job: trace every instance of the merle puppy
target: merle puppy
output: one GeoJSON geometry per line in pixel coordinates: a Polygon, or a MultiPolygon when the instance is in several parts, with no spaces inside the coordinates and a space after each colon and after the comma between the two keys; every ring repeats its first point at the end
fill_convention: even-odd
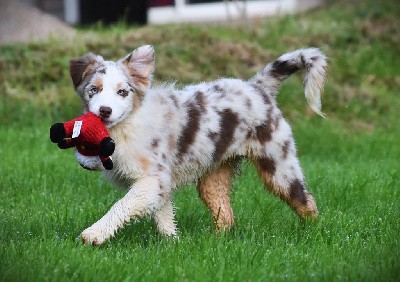
{"type": "Polygon", "coordinates": [[[226,78],[177,89],[172,83],[150,88],[151,80],[154,69],[154,48],[147,45],[139,48],[118,61],[107,61],[91,53],[70,61],[71,77],[77,92],[82,99],[85,112],[91,112],[101,117],[117,146],[113,155],[114,169],[103,173],[109,178],[129,190],[126,195],[114,204],[104,216],[82,233],[83,242],[97,245],[101,244],[114,235],[125,223],[151,215],[160,233],[173,237],[177,235],[172,198],[173,191],[184,184],[195,182],[201,198],[210,209],[219,230],[231,227],[234,223],[234,217],[230,206],[229,195],[231,188],[231,178],[238,161],[244,157],[253,162],[268,190],[282,199],[301,217],[317,217],[318,211],[313,196],[306,190],[303,174],[296,156],[295,144],[290,126],[284,119],[276,103],[278,88],[287,77],[301,69],[305,69],[305,96],[312,110],[321,115],[320,93],[323,88],[327,58],[316,48],[302,49],[282,55],[248,80],[226,78]]]}

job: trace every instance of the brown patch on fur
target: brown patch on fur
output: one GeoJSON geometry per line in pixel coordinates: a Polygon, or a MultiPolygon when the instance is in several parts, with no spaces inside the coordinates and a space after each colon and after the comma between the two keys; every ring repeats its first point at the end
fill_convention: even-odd
{"type": "Polygon", "coordinates": [[[297,65],[288,61],[284,61],[276,60],[277,61],[273,62],[272,67],[270,71],[270,75],[275,78],[279,80],[282,80],[300,69],[297,65]]]}
{"type": "Polygon", "coordinates": [[[272,125],[272,113],[273,109],[271,106],[268,110],[266,120],[264,123],[256,127],[256,136],[262,145],[263,144],[270,141],[272,138],[272,134],[273,130],[272,125]]]}
{"type": "MultiPolygon", "coordinates": [[[[258,171],[264,183],[266,188],[275,195],[284,201],[301,217],[312,216],[316,217],[318,213],[314,200],[309,206],[308,202],[305,204],[298,201],[293,200],[290,195],[289,188],[281,186],[275,181],[273,181],[272,175],[266,170],[264,170],[260,167],[267,164],[260,164],[256,161],[254,161],[258,171]]],[[[271,169],[273,168],[268,168],[271,169]]]]}
{"type": "Polygon", "coordinates": [[[306,61],[303,54],[301,52],[300,57],[300,59],[302,63],[302,65],[305,65],[306,63],[306,61]]]}
{"type": "Polygon", "coordinates": [[[225,164],[213,171],[198,181],[197,189],[202,200],[210,210],[212,215],[212,220],[216,225],[217,231],[226,230],[234,225],[234,215],[230,205],[229,195],[231,190],[231,181],[233,169],[231,164],[225,164]]]}
{"type": "Polygon", "coordinates": [[[304,191],[304,185],[297,179],[291,183],[289,189],[289,195],[291,200],[294,201],[300,202],[302,204],[306,204],[307,202],[307,200],[304,191]]]}
{"type": "Polygon", "coordinates": [[[141,101],[140,97],[138,95],[134,95],[133,100],[133,110],[137,110],[140,107],[141,101]]]}
{"type": "Polygon", "coordinates": [[[214,163],[220,160],[225,152],[232,143],[235,131],[239,123],[238,115],[229,109],[226,109],[218,114],[221,116],[220,125],[220,134],[218,139],[215,143],[215,148],[213,156],[214,163]]]}
{"type": "Polygon", "coordinates": [[[275,160],[267,157],[261,157],[257,159],[256,160],[257,165],[261,172],[262,171],[268,173],[271,177],[275,174],[276,168],[275,160]]]}
{"type": "Polygon", "coordinates": [[[200,128],[200,121],[201,111],[193,104],[189,104],[188,107],[188,121],[186,125],[183,129],[178,141],[178,158],[182,158],[184,154],[186,154],[190,146],[195,140],[195,138],[200,128]]]}
{"type": "Polygon", "coordinates": [[[254,139],[254,133],[250,130],[249,130],[246,135],[246,139],[250,140],[248,139],[254,139]]]}
{"type": "Polygon", "coordinates": [[[263,181],[266,188],[271,192],[287,202],[288,202],[288,198],[289,196],[287,191],[288,190],[283,187],[281,187],[272,180],[273,175],[274,175],[276,170],[276,166],[275,161],[269,158],[265,157],[260,157],[252,160],[255,165],[260,176],[263,181]]]}
{"type": "Polygon", "coordinates": [[[248,98],[247,97],[245,104],[248,110],[250,110],[252,107],[252,103],[250,99],[248,98]]]}
{"type": "MultiPolygon", "coordinates": [[[[262,98],[265,104],[270,105],[271,105],[271,101],[270,97],[265,89],[263,89],[260,85],[256,84],[252,84],[253,87],[256,91],[262,98]]],[[[262,83],[262,82],[260,79],[259,81],[262,83]]]]}
{"type": "Polygon", "coordinates": [[[171,95],[169,96],[173,103],[176,108],[179,108],[178,100],[175,95],[171,95]]]}
{"type": "Polygon", "coordinates": [[[164,170],[164,166],[161,164],[157,164],[157,167],[159,171],[163,171],[164,170]]]}
{"type": "Polygon", "coordinates": [[[139,162],[140,166],[145,173],[148,169],[150,164],[150,160],[147,158],[143,156],[140,156],[139,158],[139,162]]]}
{"type": "Polygon", "coordinates": [[[281,119],[282,119],[282,116],[280,115],[274,115],[276,116],[271,116],[272,120],[271,122],[273,126],[272,129],[272,131],[277,131],[279,127],[281,119]]]}
{"type": "Polygon", "coordinates": [[[104,68],[102,68],[100,69],[96,71],[102,74],[106,74],[106,69],[104,68]]]}
{"type": "Polygon", "coordinates": [[[73,59],[70,62],[70,74],[74,87],[76,88],[81,84],[83,80],[88,74],[93,72],[99,65],[95,55],[93,53],[89,53],[79,58],[73,59]]]}
{"type": "Polygon", "coordinates": [[[103,89],[103,82],[102,78],[98,77],[94,80],[93,84],[98,90],[100,93],[103,89]]]}
{"type": "Polygon", "coordinates": [[[124,98],[125,97],[129,95],[129,92],[127,90],[123,89],[119,89],[117,93],[119,95],[124,98]],[[119,90],[120,90],[122,90],[122,93],[120,93],[119,90]]]}
{"type": "Polygon", "coordinates": [[[283,146],[282,147],[282,154],[283,152],[282,158],[285,159],[287,158],[289,151],[291,142],[292,141],[289,140],[285,141],[283,146]]]}
{"type": "Polygon", "coordinates": [[[136,87],[141,91],[143,91],[149,87],[151,82],[150,77],[154,70],[154,53],[140,53],[135,50],[128,56],[122,61],[122,65],[125,66],[129,74],[135,83],[136,87]]]}
{"type": "Polygon", "coordinates": [[[216,132],[209,131],[208,136],[214,143],[218,141],[217,140],[219,134],[216,132]]]}
{"type": "Polygon", "coordinates": [[[145,89],[149,87],[150,83],[149,79],[147,77],[143,77],[139,75],[134,72],[130,72],[130,73],[134,80],[136,84],[137,85],[141,85],[141,90],[145,89]]]}
{"type": "Polygon", "coordinates": [[[306,61],[303,54],[301,54],[300,57],[302,64],[302,65],[306,67],[307,71],[309,71],[309,69],[313,67],[313,64],[311,63],[306,62],[306,61]]]}
{"type": "Polygon", "coordinates": [[[198,104],[202,112],[205,112],[207,107],[205,106],[207,106],[207,102],[203,92],[199,91],[198,90],[195,94],[196,103],[198,104]]]}
{"type": "Polygon", "coordinates": [[[224,92],[224,90],[221,86],[217,85],[214,85],[213,88],[214,91],[219,92],[224,92]]]}
{"type": "Polygon", "coordinates": [[[266,123],[256,127],[256,135],[261,144],[263,144],[270,141],[272,138],[272,131],[269,123],[266,123]]]}
{"type": "Polygon", "coordinates": [[[312,195],[307,191],[305,189],[302,183],[298,180],[292,182],[288,188],[283,187],[274,181],[272,177],[273,175],[272,171],[276,172],[275,171],[275,164],[273,165],[267,160],[263,160],[264,158],[253,159],[253,160],[260,175],[267,189],[274,194],[278,196],[284,201],[302,218],[307,217],[311,217],[316,218],[318,215],[318,210],[314,199],[312,195]]]}
{"type": "Polygon", "coordinates": [[[314,218],[314,219],[318,217],[318,210],[314,198],[311,193],[305,190],[303,185],[297,180],[290,185],[290,198],[286,201],[298,215],[302,218],[314,218]]]}
{"type": "Polygon", "coordinates": [[[154,140],[153,138],[151,145],[153,149],[158,147],[159,145],[160,139],[156,138],[154,140]]]}

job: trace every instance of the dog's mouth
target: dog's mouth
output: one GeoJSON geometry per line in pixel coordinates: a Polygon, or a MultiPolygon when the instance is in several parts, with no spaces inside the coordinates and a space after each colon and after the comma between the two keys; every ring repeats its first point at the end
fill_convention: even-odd
{"type": "Polygon", "coordinates": [[[102,121],[104,125],[108,128],[112,127],[116,122],[117,124],[117,121],[105,119],[103,118],[101,118],[102,121]]]}
{"type": "Polygon", "coordinates": [[[113,121],[102,118],[101,117],[102,122],[107,126],[107,125],[111,125],[113,122],[113,121]]]}
{"type": "Polygon", "coordinates": [[[111,120],[108,118],[101,118],[102,122],[107,126],[105,127],[111,127],[120,121],[121,121],[124,115],[123,113],[121,116],[115,119],[111,120]]]}

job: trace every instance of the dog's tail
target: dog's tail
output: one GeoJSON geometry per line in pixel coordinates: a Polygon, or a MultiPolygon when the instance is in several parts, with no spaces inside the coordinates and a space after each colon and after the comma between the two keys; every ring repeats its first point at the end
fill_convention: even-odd
{"type": "Polygon", "coordinates": [[[273,62],[269,63],[265,68],[254,77],[252,78],[252,82],[256,83],[267,91],[270,89],[274,92],[270,94],[274,96],[277,94],[278,88],[285,79],[300,69],[305,68],[306,70],[306,74],[304,82],[305,88],[305,96],[312,110],[322,116],[320,94],[324,85],[327,60],[324,54],[318,48],[309,48],[305,49],[300,49],[283,55],[273,62]]]}

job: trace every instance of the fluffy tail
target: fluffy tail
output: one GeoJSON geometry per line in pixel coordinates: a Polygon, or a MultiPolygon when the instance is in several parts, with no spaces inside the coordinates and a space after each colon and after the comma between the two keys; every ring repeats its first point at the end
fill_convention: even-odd
{"type": "Polygon", "coordinates": [[[321,101],[320,94],[323,88],[325,79],[325,75],[327,64],[327,60],[324,54],[318,48],[308,48],[306,49],[300,49],[283,55],[273,62],[269,63],[263,70],[254,77],[258,83],[262,83],[261,87],[267,87],[276,92],[272,95],[276,95],[277,89],[284,80],[300,69],[305,68],[306,70],[306,74],[304,82],[305,88],[305,96],[312,110],[322,116],[321,107],[321,101]]]}

